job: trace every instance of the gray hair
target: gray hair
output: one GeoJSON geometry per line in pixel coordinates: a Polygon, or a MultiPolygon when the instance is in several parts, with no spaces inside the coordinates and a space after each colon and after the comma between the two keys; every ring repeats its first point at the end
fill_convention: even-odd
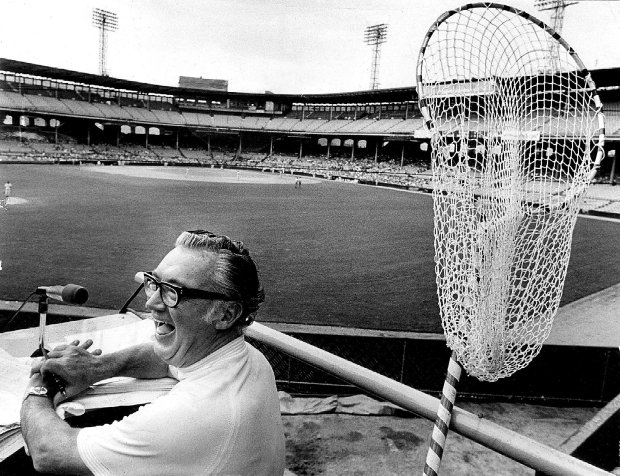
{"type": "Polygon", "coordinates": [[[196,250],[214,253],[218,254],[215,268],[214,279],[217,285],[222,288],[227,296],[239,301],[242,305],[242,313],[235,326],[241,328],[251,324],[254,320],[255,314],[264,301],[265,295],[263,288],[259,281],[257,266],[250,255],[249,251],[241,241],[235,241],[224,235],[219,235],[203,230],[181,232],[174,245],[196,250]]]}

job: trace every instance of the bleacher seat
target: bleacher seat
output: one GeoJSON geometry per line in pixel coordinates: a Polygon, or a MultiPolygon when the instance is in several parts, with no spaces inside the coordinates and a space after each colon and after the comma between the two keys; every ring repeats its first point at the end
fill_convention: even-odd
{"type": "Polygon", "coordinates": [[[337,133],[349,126],[350,123],[355,121],[347,120],[333,120],[331,121],[327,121],[318,127],[315,132],[319,133],[332,134],[337,133]]]}
{"type": "Polygon", "coordinates": [[[215,120],[214,116],[213,118],[210,114],[200,113],[196,113],[195,115],[196,121],[193,125],[204,127],[210,127],[214,126],[215,120]]]}
{"type": "Polygon", "coordinates": [[[394,133],[411,134],[415,131],[419,129],[423,128],[424,120],[421,118],[411,118],[409,119],[400,121],[391,128],[388,132],[394,133]]]}
{"type": "Polygon", "coordinates": [[[300,121],[296,121],[290,125],[292,125],[290,130],[296,132],[312,132],[318,129],[322,125],[326,122],[326,120],[318,119],[307,119],[300,121]]]}
{"type": "Polygon", "coordinates": [[[194,160],[206,159],[208,156],[207,151],[205,150],[187,148],[183,148],[182,147],[181,152],[186,158],[194,160]]]}
{"type": "Polygon", "coordinates": [[[20,142],[17,140],[2,140],[0,143],[0,153],[9,153],[13,154],[24,153],[28,153],[33,152],[32,148],[28,144],[20,142]]]}
{"type": "Polygon", "coordinates": [[[61,99],[57,101],[59,101],[59,108],[58,112],[61,113],[62,110],[65,114],[71,114],[80,116],[85,117],[96,117],[99,111],[91,107],[89,103],[84,101],[67,100],[61,99]]]}
{"type": "Polygon", "coordinates": [[[21,109],[32,108],[33,106],[26,95],[22,95],[18,93],[14,92],[6,91],[2,91],[0,94],[0,107],[6,109],[21,109]]]}
{"type": "Polygon", "coordinates": [[[141,108],[130,108],[122,107],[116,104],[103,104],[99,103],[94,106],[103,112],[105,118],[130,120],[131,116],[128,110],[137,110],[141,108]]]}
{"type": "Polygon", "coordinates": [[[166,159],[177,159],[183,156],[181,154],[177,149],[169,147],[157,146],[151,146],[150,149],[152,152],[161,158],[166,159]]]}

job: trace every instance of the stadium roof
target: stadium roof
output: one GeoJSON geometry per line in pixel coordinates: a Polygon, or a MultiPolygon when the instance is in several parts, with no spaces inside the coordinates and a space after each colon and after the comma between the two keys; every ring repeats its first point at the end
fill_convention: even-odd
{"type": "Polygon", "coordinates": [[[179,96],[193,98],[208,98],[221,99],[238,97],[264,99],[271,96],[275,101],[290,102],[323,103],[352,103],[397,102],[417,100],[414,86],[410,87],[338,93],[318,94],[288,94],[264,93],[252,93],[213,91],[158,85],[63,69],[8,59],[0,58],[0,70],[8,72],[34,76],[56,80],[72,82],[96,86],[155,94],[179,96]]]}
{"type": "MultiPolygon", "coordinates": [[[[8,72],[83,84],[138,92],[146,94],[157,94],[199,99],[221,100],[238,98],[262,100],[269,99],[280,102],[287,103],[337,104],[376,103],[417,101],[417,95],[415,86],[397,88],[321,94],[280,94],[268,92],[262,93],[254,93],[215,91],[207,91],[200,89],[193,89],[159,85],[69,70],[24,62],[10,59],[0,58],[0,70],[8,72]]],[[[591,72],[598,89],[613,91],[620,89],[620,68],[591,70],[591,72]]]]}

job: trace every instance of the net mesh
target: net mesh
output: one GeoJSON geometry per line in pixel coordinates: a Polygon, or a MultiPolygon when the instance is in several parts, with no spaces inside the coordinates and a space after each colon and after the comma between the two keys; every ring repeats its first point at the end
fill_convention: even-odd
{"type": "Polygon", "coordinates": [[[601,160],[604,128],[600,102],[594,84],[579,58],[561,38],[541,22],[522,12],[505,7],[479,4],[448,12],[435,23],[424,40],[418,63],[418,92],[422,111],[431,134],[432,153],[436,274],[441,317],[447,343],[469,375],[492,382],[525,367],[538,353],[548,335],[560,301],[580,199],[601,160]]]}

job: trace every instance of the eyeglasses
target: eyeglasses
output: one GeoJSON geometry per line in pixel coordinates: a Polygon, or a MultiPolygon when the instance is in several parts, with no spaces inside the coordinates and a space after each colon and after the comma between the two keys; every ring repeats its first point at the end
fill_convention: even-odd
{"type": "Polygon", "coordinates": [[[167,307],[172,308],[176,307],[179,303],[182,297],[189,298],[199,298],[215,300],[234,301],[234,300],[222,294],[196,289],[188,288],[163,281],[158,279],[150,273],[143,271],[144,279],[144,287],[147,298],[150,299],[153,294],[159,290],[161,300],[167,307]]]}

